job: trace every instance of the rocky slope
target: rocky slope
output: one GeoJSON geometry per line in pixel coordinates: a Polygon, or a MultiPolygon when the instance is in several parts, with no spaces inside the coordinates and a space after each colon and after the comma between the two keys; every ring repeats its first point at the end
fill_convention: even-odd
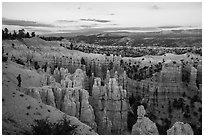
{"type": "Polygon", "coordinates": [[[92,106],[89,103],[88,98],[89,100],[89,95],[87,91],[83,89],[84,78],[85,74],[82,70],[78,69],[76,70],[74,74],[70,74],[67,69],[62,68],[59,70],[56,68],[53,75],[45,74],[43,74],[43,78],[41,80],[43,84],[43,86],[39,87],[29,87],[25,88],[24,93],[33,97],[40,101],[41,101],[45,104],[55,107],[65,113],[71,116],[73,116],[77,118],[81,121],[87,124],[93,128],[94,129],[98,128],[95,122],[95,118],[92,106]]]}
{"type": "Polygon", "coordinates": [[[128,78],[128,84],[127,89],[131,98],[141,98],[140,103],[145,104],[146,108],[148,114],[153,121],[162,127],[170,128],[175,122],[180,121],[184,122],[189,123],[193,126],[194,130],[197,130],[197,128],[201,128],[201,122],[200,120],[202,116],[201,111],[202,110],[200,106],[201,104],[201,90],[202,92],[201,83],[197,82],[200,81],[198,76],[198,72],[199,68],[194,66],[190,63],[184,65],[172,62],[164,63],[163,67],[161,71],[154,74],[153,77],[145,79],[146,80],[136,81],[128,78]]]}
{"type": "Polygon", "coordinates": [[[116,72],[115,77],[111,78],[110,77],[109,70],[107,73],[106,81],[105,85],[101,85],[101,79],[97,77],[94,81],[94,83],[92,91],[92,98],[91,96],[90,102],[93,107],[95,113],[96,119],[96,121],[98,125],[98,130],[97,130],[99,134],[125,134],[127,131],[127,113],[129,109],[128,101],[127,96],[127,91],[120,85],[119,84],[117,73],[116,72]]]}
{"type": "Polygon", "coordinates": [[[35,87],[40,86],[40,82],[39,78],[41,78],[41,77],[38,73],[26,69],[22,66],[12,62],[8,62],[6,63],[2,63],[3,67],[2,88],[2,133],[5,134],[32,134],[32,130],[31,125],[35,125],[34,121],[36,120],[48,118],[50,122],[54,123],[63,118],[64,114],[69,121],[70,119],[70,124],[73,125],[77,126],[75,135],[76,134],[96,134],[93,129],[81,122],[76,118],[68,115],[51,106],[47,105],[46,105],[40,101],[29,96],[21,92],[22,88],[17,87],[17,82],[16,77],[19,72],[22,76],[22,87],[31,86],[35,87]]]}
{"type": "MultiPolygon", "coordinates": [[[[89,54],[74,50],[69,50],[59,45],[67,45],[66,41],[56,42],[48,42],[35,37],[30,39],[16,40],[6,40],[1,43],[4,49],[3,56],[8,57],[8,62],[3,63],[3,79],[7,79],[11,82],[3,81],[3,94],[7,91],[7,87],[11,86],[7,83],[13,83],[14,87],[10,87],[22,92],[18,94],[25,94],[30,96],[49,107],[54,107],[63,112],[69,115],[77,118],[91,127],[100,134],[126,134],[128,117],[130,106],[137,111],[137,103],[142,104],[146,107],[147,114],[150,120],[157,124],[159,132],[165,126],[165,132],[176,122],[181,121],[186,123],[190,123],[194,130],[200,131],[195,133],[200,133],[202,113],[201,97],[202,93],[202,60],[201,56],[189,53],[180,55],[176,55],[167,53],[161,56],[147,56],[135,58],[117,56],[111,55],[89,54]],[[22,73],[22,88],[17,88],[17,83],[16,76],[22,73]],[[161,70],[157,72],[155,67],[159,62],[161,66],[161,70]],[[141,76],[140,74],[144,75],[140,80],[132,78],[141,76]],[[137,71],[134,72],[135,66],[139,66],[137,71]]],[[[137,120],[137,112],[132,114],[136,116],[135,124],[137,120]]]]}
{"type": "MultiPolygon", "coordinates": [[[[147,117],[145,117],[146,113],[144,106],[140,105],[141,106],[138,106],[137,112],[138,118],[136,124],[133,126],[132,131],[132,135],[159,135],[159,133],[156,124],[153,122],[147,117]]],[[[192,129],[190,125],[186,123],[185,125],[183,122],[176,122],[171,128],[167,130],[167,135],[192,135],[194,134],[192,129]]]]}

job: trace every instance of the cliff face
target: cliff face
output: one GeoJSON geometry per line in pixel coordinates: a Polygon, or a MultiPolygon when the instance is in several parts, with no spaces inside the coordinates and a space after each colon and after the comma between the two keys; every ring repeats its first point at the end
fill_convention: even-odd
{"type": "Polygon", "coordinates": [[[48,75],[43,77],[43,83],[48,84],[50,85],[48,85],[40,87],[29,87],[25,89],[24,93],[31,96],[36,99],[43,102],[45,104],[55,107],[68,115],[77,117],[79,120],[87,124],[93,128],[95,130],[97,126],[95,122],[95,118],[94,113],[92,107],[89,103],[88,98],[89,100],[89,95],[87,91],[83,89],[84,76],[84,72],[82,70],[78,69],[76,71],[73,75],[66,73],[68,71],[62,68],[59,73],[57,69],[54,72],[54,79],[53,77],[48,75]],[[61,83],[57,83],[55,82],[55,78],[57,78],[61,83]]]}
{"type": "Polygon", "coordinates": [[[111,78],[109,70],[107,73],[106,79],[104,80],[105,84],[103,87],[101,84],[101,78],[96,78],[94,82],[93,89],[91,93],[92,96],[90,100],[91,104],[90,106],[89,101],[89,95],[87,91],[83,89],[86,83],[85,80],[86,76],[84,71],[77,69],[74,74],[67,73],[68,71],[67,69],[63,69],[59,69],[61,70],[55,69],[52,77],[48,74],[44,75],[42,80],[43,86],[35,88],[30,87],[25,90],[25,93],[39,100],[48,105],[51,105],[55,107],[69,115],[74,116],[78,118],[83,122],[95,129],[98,127],[97,131],[101,134],[124,134],[127,129],[127,112],[129,107],[127,100],[127,92],[122,88],[126,86],[126,73],[119,77],[117,71],[113,76],[115,78],[111,78]]]}
{"type": "Polygon", "coordinates": [[[54,97],[56,96],[52,93],[52,89],[50,86],[40,87],[39,81],[41,76],[35,71],[31,71],[23,68],[17,64],[9,62],[10,63],[2,63],[3,65],[2,92],[2,134],[22,135],[23,134],[33,134],[32,129],[32,125],[36,125],[35,120],[48,119],[52,123],[56,123],[64,117],[69,121],[71,126],[76,126],[75,134],[82,135],[96,135],[96,132],[93,131],[93,129],[80,121],[75,117],[66,114],[55,108],[56,103],[54,97]],[[22,87],[20,88],[17,86],[16,77],[20,72],[22,79],[22,87]],[[24,86],[31,86],[34,88],[29,88],[25,91],[26,95],[20,91],[23,90],[24,86]]]}
{"type": "MultiPolygon", "coordinates": [[[[135,135],[159,135],[159,133],[156,124],[152,122],[149,118],[145,117],[146,112],[143,106],[141,105],[139,106],[138,107],[137,112],[138,118],[136,123],[133,127],[132,130],[132,134],[135,135]]],[[[167,135],[193,135],[193,131],[190,125],[186,123],[185,125],[183,122],[176,122],[171,128],[167,130],[167,135]]]]}
{"type": "Polygon", "coordinates": [[[92,95],[90,100],[89,97],[89,93],[83,88],[86,87],[86,80],[87,80],[85,72],[79,69],[76,70],[74,74],[70,74],[67,69],[61,68],[59,71],[56,67],[51,77],[50,74],[44,74],[42,80],[42,87],[29,87],[23,92],[29,95],[48,105],[55,107],[69,115],[74,116],[78,118],[83,122],[90,126],[94,129],[98,131],[99,134],[124,134],[127,129],[127,114],[129,106],[128,103],[127,91],[122,87],[126,87],[126,72],[121,76],[118,75],[117,70],[111,77],[109,70],[107,73],[106,78],[104,81],[105,85],[102,86],[100,78],[96,78],[93,85],[91,95],[92,95]],[[89,105],[89,100],[91,101],[89,105]]]}
{"type": "Polygon", "coordinates": [[[198,82],[197,78],[199,69],[199,67],[195,68],[192,64],[188,64],[184,65],[171,62],[163,65],[161,72],[154,74],[152,78],[140,81],[134,81],[128,78],[128,84],[127,89],[129,92],[130,97],[137,98],[138,96],[142,97],[140,103],[145,104],[147,108],[147,112],[151,119],[156,123],[161,126],[166,126],[168,127],[177,121],[181,121],[191,123],[197,127],[200,127],[201,123],[199,120],[201,116],[197,110],[193,108],[193,102],[201,103],[199,97],[201,88],[196,86],[198,82]]]}
{"type": "MultiPolygon", "coordinates": [[[[200,122],[202,117],[202,113],[193,113],[199,111],[202,107],[201,103],[202,83],[202,66],[200,62],[196,65],[187,63],[182,66],[179,62],[182,58],[189,61],[191,57],[187,59],[186,55],[176,55],[170,54],[163,56],[148,56],[136,58],[130,58],[110,55],[110,56],[95,54],[86,54],[82,52],[71,50],[71,51],[59,46],[61,43],[48,42],[34,38],[24,40],[25,44],[17,40],[5,42],[2,43],[8,55],[10,61],[16,62],[16,60],[20,60],[20,63],[26,65],[20,66],[25,69],[15,72],[11,66],[2,70],[8,70],[16,75],[27,72],[29,76],[22,76],[22,88],[26,87],[24,93],[36,99],[40,102],[56,108],[72,116],[74,116],[95,129],[99,134],[124,134],[127,128],[127,112],[129,108],[129,97],[134,97],[141,96],[141,104],[146,104],[147,108],[146,110],[149,117],[138,118],[138,123],[150,123],[150,119],[159,125],[167,127],[165,122],[172,126],[174,122],[179,121],[191,122],[195,125],[201,126],[200,122]],[[160,72],[155,71],[156,67],[153,64],[164,61],[163,66],[160,72]],[[150,68],[135,72],[133,70],[138,68],[134,66],[140,65],[139,69],[152,65],[151,69],[150,68]],[[32,77],[36,77],[30,86],[30,73],[36,72],[32,77]],[[139,76],[139,74],[146,75],[139,79],[135,80],[129,79],[139,76]],[[15,42],[15,49],[10,46],[15,42]],[[42,67],[37,70],[35,67],[42,67]],[[176,59],[176,63],[171,61],[176,59]],[[132,66],[124,69],[131,64],[132,66]],[[40,81],[41,76],[43,77],[40,81]],[[127,76],[125,71],[127,71],[127,76]],[[153,74],[152,72],[157,72],[153,74]]],[[[151,134],[151,131],[145,129],[141,134],[151,134]]],[[[17,81],[14,76],[12,79],[16,85],[17,81]]],[[[139,129],[141,124],[139,124],[139,129]]]]}
{"type": "Polygon", "coordinates": [[[98,126],[98,130],[97,130],[99,134],[124,134],[127,130],[127,114],[129,107],[127,100],[127,95],[126,91],[122,88],[123,87],[118,85],[117,77],[112,78],[111,79],[109,75],[107,75],[106,82],[104,86],[101,85],[101,79],[97,77],[94,81],[94,83],[92,91],[92,96],[90,100],[90,102],[93,107],[95,114],[96,118],[96,122],[98,126]]]}
{"type": "Polygon", "coordinates": [[[173,64],[168,64],[164,65],[161,71],[153,75],[153,77],[140,81],[136,81],[129,79],[128,80],[128,84],[127,89],[129,93],[129,95],[135,97],[140,96],[143,100],[148,106],[148,111],[153,111],[157,108],[163,108],[163,109],[156,112],[155,111],[155,115],[165,114],[168,115],[167,108],[169,102],[167,101],[179,97],[177,96],[181,96],[184,91],[184,89],[182,89],[181,82],[181,73],[179,65],[173,64]]]}

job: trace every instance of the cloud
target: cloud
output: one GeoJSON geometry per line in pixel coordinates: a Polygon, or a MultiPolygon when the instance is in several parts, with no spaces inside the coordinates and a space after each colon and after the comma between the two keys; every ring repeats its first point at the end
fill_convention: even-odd
{"type": "Polygon", "coordinates": [[[96,22],[103,23],[112,22],[109,20],[105,20],[93,19],[79,19],[82,21],[89,21],[96,22]]]}
{"type": "Polygon", "coordinates": [[[156,10],[160,9],[160,7],[156,5],[153,5],[151,8],[151,9],[156,10]]]}
{"type": "Polygon", "coordinates": [[[93,24],[89,25],[80,25],[80,27],[85,28],[92,28],[96,26],[98,26],[98,24],[93,24]]]}
{"type": "Polygon", "coordinates": [[[26,30],[31,31],[44,32],[53,32],[51,30],[53,29],[42,27],[38,27],[40,28],[34,27],[25,27],[26,30]]]}
{"type": "Polygon", "coordinates": [[[74,30],[66,29],[60,29],[56,31],[59,32],[70,32],[74,30]]]}
{"type": "Polygon", "coordinates": [[[71,20],[57,20],[57,22],[62,23],[74,23],[79,21],[71,20]]]}
{"type": "Polygon", "coordinates": [[[113,25],[114,26],[119,24],[110,24],[108,25],[113,25]]]}
{"type": "Polygon", "coordinates": [[[52,32],[51,30],[47,30],[39,29],[30,29],[35,32],[47,33],[52,32]]]}
{"type": "Polygon", "coordinates": [[[116,14],[113,13],[109,13],[111,14],[107,14],[112,16],[116,14]]]}
{"type": "Polygon", "coordinates": [[[29,27],[56,27],[54,25],[41,23],[33,21],[18,20],[5,18],[2,18],[2,24],[5,25],[12,25],[16,26],[29,27]]]}
{"type": "Polygon", "coordinates": [[[86,28],[91,28],[93,26],[89,25],[82,25],[79,27],[86,28]]]}
{"type": "Polygon", "coordinates": [[[177,26],[171,25],[173,26],[161,26],[157,28],[165,28],[163,29],[168,28],[179,28],[183,26],[177,26]]]}

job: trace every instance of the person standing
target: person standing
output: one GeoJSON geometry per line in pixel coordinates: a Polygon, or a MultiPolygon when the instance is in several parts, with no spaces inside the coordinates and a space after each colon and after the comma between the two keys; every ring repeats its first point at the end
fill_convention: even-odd
{"type": "Polygon", "coordinates": [[[20,73],[17,77],[18,83],[18,87],[21,87],[21,77],[20,73]]]}

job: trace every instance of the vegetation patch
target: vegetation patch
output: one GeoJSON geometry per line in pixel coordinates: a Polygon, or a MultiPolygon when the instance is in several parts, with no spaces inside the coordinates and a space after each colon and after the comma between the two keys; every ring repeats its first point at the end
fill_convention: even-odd
{"type": "Polygon", "coordinates": [[[28,107],[27,105],[27,109],[30,109],[31,108],[30,104],[28,107]]]}
{"type": "Polygon", "coordinates": [[[22,97],[24,97],[24,95],[22,94],[19,95],[22,97]]]}
{"type": "Polygon", "coordinates": [[[74,126],[70,125],[70,121],[66,119],[66,116],[64,116],[62,120],[61,120],[56,123],[51,123],[47,118],[45,119],[35,120],[36,125],[32,125],[32,133],[35,135],[71,135],[75,134],[75,130],[76,126],[74,126]]]}

